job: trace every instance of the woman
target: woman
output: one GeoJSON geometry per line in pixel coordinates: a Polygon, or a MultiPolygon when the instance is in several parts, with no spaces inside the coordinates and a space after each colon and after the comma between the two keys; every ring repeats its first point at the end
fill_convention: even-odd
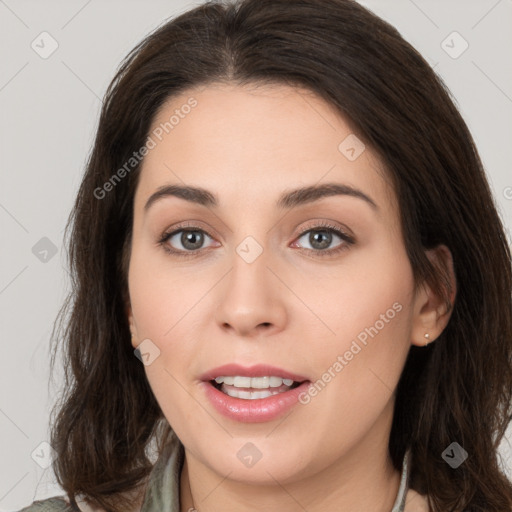
{"type": "Polygon", "coordinates": [[[249,510],[472,511],[512,511],[512,486],[500,469],[496,450],[511,416],[512,368],[511,254],[473,140],[443,85],[425,61],[391,26],[351,0],[244,0],[233,4],[209,3],[181,15],[145,39],[126,59],[107,92],[94,147],[73,211],[69,254],[74,285],[64,332],[67,361],[67,394],[56,409],[51,443],[56,453],[54,470],[67,496],[36,503],[24,510],[187,511],[249,510]]]}

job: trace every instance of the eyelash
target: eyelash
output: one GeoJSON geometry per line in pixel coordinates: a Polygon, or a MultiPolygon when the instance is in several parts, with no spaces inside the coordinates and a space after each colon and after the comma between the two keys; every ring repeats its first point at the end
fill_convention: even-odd
{"type": "MultiPolygon", "coordinates": [[[[355,239],[346,233],[342,231],[337,227],[326,222],[321,222],[310,227],[300,233],[296,240],[301,238],[310,231],[327,232],[333,233],[341,238],[343,242],[335,248],[326,250],[304,249],[305,251],[314,253],[321,257],[333,256],[348,248],[355,243],[355,239]]],[[[161,236],[157,243],[169,254],[184,258],[196,257],[203,249],[192,251],[187,251],[171,249],[167,244],[168,240],[178,233],[182,232],[200,232],[213,239],[213,237],[205,230],[193,225],[186,224],[175,227],[170,231],[165,231],[161,236]]]]}

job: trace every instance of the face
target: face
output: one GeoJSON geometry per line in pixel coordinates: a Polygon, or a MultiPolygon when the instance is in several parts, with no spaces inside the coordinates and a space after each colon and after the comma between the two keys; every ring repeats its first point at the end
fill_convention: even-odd
{"type": "Polygon", "coordinates": [[[284,86],[239,86],[220,84],[188,92],[166,103],[154,121],[134,201],[133,235],[129,271],[129,318],[136,347],[142,342],[147,378],[166,418],[186,448],[187,455],[220,475],[247,482],[272,482],[270,474],[283,483],[317,473],[340,459],[387,445],[393,409],[393,396],[411,343],[422,344],[422,304],[416,291],[402,236],[396,195],[377,156],[355,136],[350,124],[313,93],[284,86]],[[206,195],[181,192],[153,194],[167,186],[200,188],[206,195]],[[293,192],[313,186],[309,193],[293,192]]]}

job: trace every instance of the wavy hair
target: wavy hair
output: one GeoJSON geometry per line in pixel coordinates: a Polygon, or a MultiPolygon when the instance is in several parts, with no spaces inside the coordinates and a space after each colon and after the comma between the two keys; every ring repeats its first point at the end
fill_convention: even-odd
{"type": "Polygon", "coordinates": [[[445,85],[415,49],[391,26],[352,0],[244,0],[237,2],[208,2],[164,23],[135,47],[121,64],[106,93],[93,146],[66,230],[72,288],[53,328],[52,371],[61,341],[65,368],[65,389],[52,411],[51,444],[57,454],[53,466],[58,481],[74,505],[79,494],[106,511],[121,512],[131,504],[129,494],[140,491],[153,466],[148,450],[154,441],[161,451],[171,431],[152,393],[142,365],[133,353],[126,311],[128,298],[127,279],[133,217],[133,200],[141,165],[136,166],[101,199],[98,192],[147,140],[152,121],[164,101],[189,89],[217,82],[300,86],[311,90],[352,123],[359,137],[381,157],[397,194],[406,248],[417,285],[425,282],[448,297],[445,272],[431,264],[424,251],[444,243],[453,255],[457,292],[450,321],[441,336],[426,348],[412,346],[398,385],[389,448],[394,466],[399,470],[406,450],[412,450],[410,487],[427,496],[433,512],[502,512],[512,510],[512,485],[502,471],[497,448],[511,419],[512,375],[512,270],[510,249],[475,144],[445,85]],[[470,457],[454,471],[440,454],[455,440],[466,449],[470,457]]]}

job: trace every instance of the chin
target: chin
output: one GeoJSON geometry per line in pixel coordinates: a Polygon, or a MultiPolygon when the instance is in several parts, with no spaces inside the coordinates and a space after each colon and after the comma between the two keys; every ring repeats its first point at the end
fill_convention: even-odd
{"type": "Polygon", "coordinates": [[[203,463],[218,474],[242,483],[276,485],[276,480],[281,484],[300,479],[313,470],[311,460],[293,441],[289,441],[290,446],[296,446],[294,451],[283,450],[283,443],[279,440],[279,446],[274,446],[271,440],[254,438],[245,440],[238,438],[234,438],[228,443],[229,447],[216,445],[220,448],[212,453],[210,448],[202,458],[203,463]]]}

